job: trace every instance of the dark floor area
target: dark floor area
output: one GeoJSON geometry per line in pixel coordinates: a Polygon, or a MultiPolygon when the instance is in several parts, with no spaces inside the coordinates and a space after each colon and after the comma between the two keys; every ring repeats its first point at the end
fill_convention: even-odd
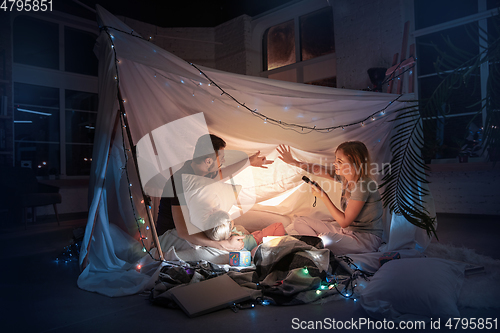
{"type": "MultiPolygon", "coordinates": [[[[143,331],[162,332],[282,332],[297,331],[292,328],[292,318],[309,321],[331,318],[338,320],[349,320],[353,318],[368,318],[359,304],[349,300],[332,301],[322,305],[313,304],[287,307],[259,306],[252,310],[240,310],[237,314],[228,309],[190,319],[181,311],[151,305],[146,295],[136,295],[118,298],[111,298],[78,289],[76,282],[79,274],[78,262],[60,263],[54,261],[72,241],[74,228],[85,226],[87,220],[81,219],[63,221],[59,227],[55,221],[39,219],[38,224],[29,224],[26,230],[21,226],[3,223],[0,230],[2,269],[0,280],[2,312],[2,332],[139,332],[143,331]]],[[[481,254],[500,259],[500,222],[500,217],[469,215],[448,215],[438,215],[438,234],[440,242],[474,249],[481,254]]],[[[490,317],[497,314],[497,309],[482,311],[471,309],[461,309],[461,317],[490,317]]]]}

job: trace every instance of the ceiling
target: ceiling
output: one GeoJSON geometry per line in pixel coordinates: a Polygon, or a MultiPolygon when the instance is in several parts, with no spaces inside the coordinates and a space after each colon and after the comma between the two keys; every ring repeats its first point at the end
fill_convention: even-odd
{"type": "Polygon", "coordinates": [[[95,19],[95,14],[80,4],[93,8],[98,4],[115,15],[120,15],[163,27],[214,27],[231,19],[244,14],[251,16],[255,16],[288,3],[298,2],[301,0],[187,0],[147,0],[139,1],[107,0],[68,0],[54,2],[54,10],[58,10],[90,19],[95,19]]]}

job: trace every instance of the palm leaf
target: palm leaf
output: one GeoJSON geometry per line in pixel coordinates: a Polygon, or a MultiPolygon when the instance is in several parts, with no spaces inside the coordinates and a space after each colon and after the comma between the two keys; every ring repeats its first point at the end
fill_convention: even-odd
{"type": "MultiPolygon", "coordinates": [[[[485,126],[483,134],[484,148],[493,147],[500,150],[500,93],[500,37],[500,20],[497,14],[493,26],[494,33],[488,35],[477,26],[467,31],[467,35],[476,40],[480,37],[488,42],[488,48],[480,50],[479,54],[473,54],[455,47],[449,39],[443,39],[453,54],[443,52],[436,46],[439,55],[435,65],[442,80],[428,100],[419,100],[399,109],[397,117],[393,120],[398,123],[394,128],[395,132],[392,136],[390,146],[392,157],[390,164],[384,166],[381,186],[384,207],[388,207],[392,213],[402,215],[411,223],[418,227],[426,230],[430,238],[433,234],[437,238],[435,226],[435,217],[431,216],[425,205],[427,197],[430,193],[423,184],[429,183],[426,179],[428,168],[421,156],[421,152],[428,144],[424,138],[423,119],[445,119],[449,111],[447,106],[454,90],[465,86],[472,90],[479,89],[474,79],[483,63],[490,63],[490,72],[487,83],[486,96],[481,101],[467,106],[472,109],[480,108],[477,112],[478,117],[486,108],[486,115],[485,126]]],[[[430,122],[428,130],[434,130],[433,126],[437,126],[437,122],[430,122]]]]}
{"type": "Polygon", "coordinates": [[[429,217],[423,198],[429,194],[421,184],[427,183],[425,172],[426,167],[421,158],[420,152],[423,147],[422,128],[421,116],[415,104],[410,107],[401,108],[395,120],[398,124],[394,128],[396,132],[391,138],[390,148],[392,153],[392,158],[390,164],[390,168],[384,170],[384,176],[380,187],[385,189],[382,193],[382,199],[384,202],[384,207],[388,207],[393,213],[404,216],[408,221],[416,226],[427,230],[428,234],[437,236],[435,230],[434,223],[435,219],[429,217]]]}

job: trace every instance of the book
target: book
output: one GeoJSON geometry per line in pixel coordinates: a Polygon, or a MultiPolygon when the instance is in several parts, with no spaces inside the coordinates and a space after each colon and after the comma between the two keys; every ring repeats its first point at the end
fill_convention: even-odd
{"type": "Polygon", "coordinates": [[[470,263],[456,260],[450,260],[461,264],[465,264],[464,275],[467,276],[483,273],[485,272],[484,267],[485,266],[470,263]]]}

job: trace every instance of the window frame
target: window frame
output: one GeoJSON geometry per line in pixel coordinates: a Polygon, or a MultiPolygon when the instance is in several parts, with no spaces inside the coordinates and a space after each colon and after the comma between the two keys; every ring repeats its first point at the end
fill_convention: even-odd
{"type": "MultiPolygon", "coordinates": [[[[268,78],[273,75],[295,70],[297,79],[293,82],[304,83],[304,68],[311,65],[326,62],[336,61],[336,52],[302,61],[301,57],[300,28],[300,17],[329,7],[333,14],[333,7],[322,1],[313,0],[306,4],[300,3],[283,8],[271,13],[264,13],[254,19],[256,23],[253,31],[254,37],[254,43],[257,38],[260,45],[260,69],[257,75],[268,78]],[[264,59],[267,55],[264,38],[269,28],[291,20],[294,20],[295,38],[295,63],[270,70],[264,70],[264,59]]],[[[330,78],[328,77],[319,77],[314,80],[330,78]]]]}
{"type": "MultiPolygon", "coordinates": [[[[43,86],[59,89],[59,123],[60,139],[59,143],[60,157],[60,171],[59,178],[64,179],[66,178],[75,179],[81,178],[86,179],[90,176],[67,176],[66,149],[67,144],[66,139],[66,108],[65,90],[73,90],[90,93],[98,94],[98,77],[94,76],[69,72],[65,71],[65,50],[64,46],[65,32],[65,27],[76,29],[91,33],[97,37],[99,36],[99,30],[96,22],[59,12],[46,13],[42,16],[34,13],[12,13],[10,21],[11,33],[13,34],[14,21],[20,16],[30,16],[42,20],[57,24],[59,28],[59,66],[58,70],[17,63],[13,62],[12,79],[12,88],[14,91],[14,83],[19,83],[43,86]]],[[[13,160],[16,161],[15,150],[13,160]]],[[[12,41],[12,53],[14,48],[12,41]]]]}
{"type": "MultiPolygon", "coordinates": [[[[415,40],[420,37],[453,28],[466,25],[472,23],[478,22],[479,28],[487,32],[487,19],[495,15],[499,15],[497,8],[487,10],[487,0],[477,0],[478,12],[474,14],[423,28],[414,31],[412,35],[415,40]]],[[[480,79],[482,106],[482,126],[484,129],[486,118],[486,114],[485,101],[487,85],[489,73],[489,67],[487,63],[480,66],[480,79]]],[[[420,80],[439,75],[436,73],[430,73],[432,74],[417,75],[416,90],[417,97],[418,99],[420,80]]],[[[446,118],[464,117],[476,114],[478,112],[471,112],[467,113],[449,113],[446,118]]],[[[441,162],[458,163],[458,159],[456,158],[442,158],[436,159],[441,162]]],[[[487,48],[484,40],[479,39],[480,53],[482,48],[487,48]]],[[[486,158],[486,154],[483,150],[483,155],[475,159],[482,163],[486,158]]],[[[419,54],[417,49],[417,67],[419,62],[425,55],[419,54]]],[[[425,121],[430,119],[422,119],[425,121]]]]}

